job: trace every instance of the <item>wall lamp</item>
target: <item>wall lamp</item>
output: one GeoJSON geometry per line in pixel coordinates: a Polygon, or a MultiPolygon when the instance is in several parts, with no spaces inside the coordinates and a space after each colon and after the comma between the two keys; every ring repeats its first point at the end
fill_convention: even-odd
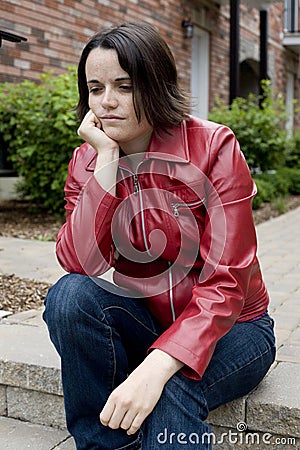
{"type": "Polygon", "coordinates": [[[183,34],[184,38],[185,38],[189,39],[193,37],[194,26],[190,20],[182,20],[182,21],[181,25],[183,30],[183,34]]]}
{"type": "Polygon", "coordinates": [[[13,33],[1,30],[0,31],[0,48],[2,45],[2,40],[8,40],[6,41],[16,42],[27,41],[27,38],[17,35],[13,33]]]}

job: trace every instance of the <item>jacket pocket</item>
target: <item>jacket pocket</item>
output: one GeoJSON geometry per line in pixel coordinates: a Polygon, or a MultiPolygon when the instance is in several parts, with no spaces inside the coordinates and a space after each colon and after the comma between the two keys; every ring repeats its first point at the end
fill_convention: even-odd
{"type": "Polygon", "coordinates": [[[204,204],[204,199],[201,199],[188,203],[183,202],[171,203],[171,205],[173,212],[174,217],[179,217],[180,213],[180,210],[186,208],[192,209],[204,204]]]}

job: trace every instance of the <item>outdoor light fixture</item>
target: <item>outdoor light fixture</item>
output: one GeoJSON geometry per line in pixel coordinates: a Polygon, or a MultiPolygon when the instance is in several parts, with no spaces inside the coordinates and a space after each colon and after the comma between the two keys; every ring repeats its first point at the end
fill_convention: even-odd
{"type": "Polygon", "coordinates": [[[189,20],[182,20],[182,21],[181,25],[183,30],[183,34],[184,38],[185,38],[189,39],[193,37],[193,27],[194,29],[192,22],[189,20]]]}
{"type": "Polygon", "coordinates": [[[2,40],[8,40],[6,41],[16,42],[27,41],[27,38],[20,36],[10,32],[0,30],[0,48],[2,44],[2,40]]]}

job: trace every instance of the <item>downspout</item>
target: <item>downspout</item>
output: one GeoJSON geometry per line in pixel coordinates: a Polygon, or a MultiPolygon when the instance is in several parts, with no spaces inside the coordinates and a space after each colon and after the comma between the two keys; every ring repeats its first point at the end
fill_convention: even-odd
{"type": "Polygon", "coordinates": [[[239,52],[240,42],[240,0],[230,0],[230,82],[229,103],[231,104],[234,99],[239,96],[240,82],[239,52]]]}
{"type": "Polygon", "coordinates": [[[268,79],[268,10],[260,10],[260,56],[259,79],[260,104],[260,106],[263,100],[263,91],[261,85],[262,80],[268,79]]]}

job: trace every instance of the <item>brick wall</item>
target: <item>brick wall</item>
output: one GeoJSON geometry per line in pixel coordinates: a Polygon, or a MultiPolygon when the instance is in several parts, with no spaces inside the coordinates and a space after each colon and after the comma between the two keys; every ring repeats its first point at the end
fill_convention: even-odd
{"type": "MultiPolygon", "coordinates": [[[[82,47],[89,37],[97,30],[114,23],[129,21],[145,20],[157,26],[162,34],[171,45],[179,60],[184,60],[186,56],[186,43],[182,37],[181,22],[184,15],[184,7],[174,0],[148,0],[144,1],[130,0],[98,0],[84,0],[80,1],[68,0],[39,0],[27,1],[12,0],[6,1],[0,0],[0,28],[28,37],[28,42],[16,44],[5,41],[1,49],[0,72],[0,81],[19,81],[25,78],[37,80],[40,73],[50,69],[59,75],[69,64],[77,64],[82,47]]],[[[188,67],[180,64],[181,78],[188,78],[188,67]]]]}

